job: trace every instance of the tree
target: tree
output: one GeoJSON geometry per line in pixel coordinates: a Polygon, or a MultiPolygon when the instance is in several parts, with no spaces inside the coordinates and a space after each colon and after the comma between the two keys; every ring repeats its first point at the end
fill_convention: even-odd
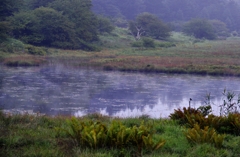
{"type": "Polygon", "coordinates": [[[215,19],[220,20],[227,24],[229,29],[232,31],[235,30],[240,30],[239,25],[240,27],[240,20],[239,16],[240,12],[240,5],[239,0],[180,0],[130,0],[132,1],[126,0],[92,0],[93,5],[93,9],[95,13],[102,14],[108,17],[119,18],[119,15],[122,16],[122,19],[132,20],[136,18],[136,16],[144,12],[148,12],[154,14],[163,20],[168,22],[181,21],[185,21],[185,22],[197,17],[200,18],[211,19],[215,19]]]}
{"type": "Polygon", "coordinates": [[[207,39],[212,40],[216,38],[216,34],[213,27],[210,22],[204,19],[192,19],[183,26],[183,30],[182,31],[187,35],[194,36],[194,37],[202,39],[203,38],[207,39]]]}
{"type": "Polygon", "coordinates": [[[23,8],[20,13],[15,13],[13,17],[10,18],[11,25],[13,26],[13,32],[12,30],[13,37],[21,40],[25,42],[31,44],[38,46],[42,46],[63,48],[74,49],[95,50],[97,48],[91,43],[98,40],[98,36],[99,32],[110,32],[112,29],[110,22],[105,19],[99,19],[92,13],[91,8],[91,0],[29,0],[25,0],[25,4],[26,8],[23,8]],[[30,9],[35,8],[34,11],[30,9]]]}
{"type": "Polygon", "coordinates": [[[113,18],[120,18],[124,16],[122,15],[120,10],[117,5],[112,4],[115,2],[112,0],[92,0],[93,8],[92,6],[92,11],[97,14],[100,15],[113,18]]]}
{"type": "Polygon", "coordinates": [[[12,17],[8,19],[10,20],[12,27],[13,25],[12,33],[13,37],[17,39],[19,39],[26,43],[30,42],[29,41],[38,43],[39,40],[42,40],[40,39],[42,35],[41,33],[40,36],[35,33],[39,30],[37,30],[37,25],[38,27],[39,22],[36,17],[33,13],[34,12],[19,12],[21,13],[17,13],[12,17]]]}
{"type": "Polygon", "coordinates": [[[12,15],[13,15],[13,13],[18,11],[19,10],[19,6],[24,2],[21,0],[1,0],[0,3],[0,21],[6,20],[6,18],[12,15]]]}
{"type": "Polygon", "coordinates": [[[92,46],[88,45],[92,42],[99,40],[98,35],[98,31],[97,26],[98,26],[97,22],[97,17],[92,13],[91,9],[92,3],[91,5],[91,0],[56,0],[48,6],[60,12],[65,16],[75,25],[74,29],[76,34],[77,40],[81,49],[90,50],[92,49],[92,46]]]}
{"type": "Polygon", "coordinates": [[[228,37],[230,34],[226,24],[223,22],[219,20],[209,20],[209,21],[213,27],[215,32],[218,37],[228,37]]]}
{"type": "Polygon", "coordinates": [[[11,26],[9,22],[5,21],[1,21],[0,24],[0,42],[1,42],[5,41],[8,37],[10,32],[11,32],[11,26]]]}
{"type": "Polygon", "coordinates": [[[78,37],[83,40],[87,42],[89,41],[93,41],[98,40],[97,33],[97,18],[91,11],[91,0],[56,0],[49,6],[60,12],[63,12],[63,15],[67,16],[69,20],[75,23],[75,29],[78,37]]]}
{"type": "Polygon", "coordinates": [[[158,18],[158,17],[152,14],[148,13],[143,13],[139,15],[138,15],[135,21],[130,21],[129,24],[129,29],[134,36],[135,36],[137,40],[141,38],[141,36],[145,36],[150,37],[157,39],[163,39],[169,36],[170,28],[159,19],[158,18]]]}
{"type": "Polygon", "coordinates": [[[74,38],[75,40],[74,24],[70,22],[67,18],[60,13],[53,9],[51,8],[41,7],[29,12],[23,12],[16,14],[15,15],[15,16],[11,18],[11,22],[14,26],[13,30],[13,34],[15,38],[19,39],[27,43],[39,46],[57,47],[62,48],[78,48],[78,45],[75,43],[74,38]]]}
{"type": "Polygon", "coordinates": [[[140,26],[138,26],[136,22],[132,21],[129,21],[129,30],[130,30],[132,34],[135,38],[137,40],[141,39],[142,34],[145,33],[144,29],[140,26]]]}
{"type": "Polygon", "coordinates": [[[31,10],[33,10],[40,7],[48,7],[48,5],[52,2],[56,0],[25,0],[25,4],[26,4],[28,9],[31,10]]]}
{"type": "Polygon", "coordinates": [[[38,33],[41,33],[43,37],[41,42],[40,44],[42,45],[51,47],[51,46],[55,47],[66,48],[79,48],[77,44],[75,42],[75,35],[74,24],[59,12],[51,8],[43,7],[42,7],[35,9],[33,12],[39,22],[38,27],[38,33]]]}
{"type": "Polygon", "coordinates": [[[98,20],[97,28],[99,33],[105,33],[103,32],[110,33],[113,31],[114,27],[110,20],[107,18],[102,16],[98,16],[97,20],[98,20]]]}
{"type": "Polygon", "coordinates": [[[11,31],[11,25],[7,19],[8,17],[13,15],[14,12],[18,11],[20,5],[22,1],[23,0],[1,0],[0,3],[0,42],[1,42],[7,39],[11,31]]]}

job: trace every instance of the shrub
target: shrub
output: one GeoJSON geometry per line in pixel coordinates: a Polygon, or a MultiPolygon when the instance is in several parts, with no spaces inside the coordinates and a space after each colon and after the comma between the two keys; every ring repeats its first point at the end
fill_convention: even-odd
{"type": "Polygon", "coordinates": [[[231,114],[227,115],[229,116],[221,117],[221,122],[219,126],[217,127],[215,127],[218,132],[222,133],[226,133],[234,135],[240,135],[240,114],[238,113],[235,113],[231,114]]]}
{"type": "Polygon", "coordinates": [[[158,43],[157,46],[160,47],[168,48],[169,47],[175,47],[176,45],[176,44],[169,42],[160,42],[162,43],[158,43]]]}
{"type": "Polygon", "coordinates": [[[9,38],[8,39],[1,43],[0,44],[0,50],[4,51],[5,52],[13,53],[15,52],[24,51],[24,43],[23,43],[20,41],[15,39],[9,38]]]}
{"type": "Polygon", "coordinates": [[[98,23],[97,26],[98,32],[103,33],[107,32],[105,33],[111,33],[114,29],[114,27],[110,20],[110,19],[107,18],[102,16],[98,16],[97,19],[98,23]]]}
{"type": "Polygon", "coordinates": [[[194,127],[187,130],[186,135],[187,138],[190,143],[195,144],[207,143],[214,144],[214,146],[218,147],[222,147],[223,141],[225,137],[225,135],[217,134],[215,130],[216,129],[210,128],[207,126],[203,127],[205,128],[203,129],[202,130],[198,124],[195,124],[194,127]]]}
{"type": "Polygon", "coordinates": [[[238,135],[240,135],[240,114],[239,113],[235,113],[233,114],[229,114],[228,118],[229,122],[232,126],[233,130],[233,134],[238,135]]]}
{"type": "Polygon", "coordinates": [[[140,40],[137,41],[130,44],[132,45],[130,46],[135,47],[142,47],[143,45],[142,41],[140,40]]]}
{"type": "Polygon", "coordinates": [[[143,37],[142,39],[132,43],[131,44],[132,47],[139,47],[137,48],[141,47],[150,48],[155,48],[156,46],[155,41],[154,43],[154,39],[146,37],[143,37]]]}
{"type": "Polygon", "coordinates": [[[28,45],[24,48],[26,48],[29,54],[36,55],[46,55],[46,51],[45,51],[41,48],[36,47],[34,46],[28,45]]]}
{"type": "Polygon", "coordinates": [[[198,38],[203,39],[203,38],[207,39],[212,40],[216,38],[216,34],[213,27],[210,22],[204,19],[192,19],[183,26],[183,32],[188,35],[193,36],[196,38],[198,38]]]}
{"type": "Polygon", "coordinates": [[[194,127],[195,124],[198,124],[202,129],[206,126],[212,127],[216,129],[217,128],[219,128],[222,124],[223,120],[224,121],[223,117],[213,116],[215,115],[210,115],[207,117],[205,117],[201,114],[192,114],[190,115],[186,115],[187,119],[187,126],[192,127],[190,128],[194,127]]]}
{"type": "Polygon", "coordinates": [[[159,149],[165,144],[165,140],[161,140],[154,142],[152,138],[153,134],[152,127],[150,124],[144,124],[144,122],[139,126],[135,125],[131,127],[127,127],[118,121],[114,121],[108,126],[107,126],[101,122],[97,122],[91,121],[83,122],[79,121],[75,118],[71,118],[73,119],[67,121],[69,126],[66,128],[56,128],[59,135],[63,131],[74,140],[77,146],[84,148],[88,147],[93,149],[104,148],[114,148],[127,149],[132,148],[136,154],[141,154],[144,149],[151,151],[159,149]]]}
{"type": "Polygon", "coordinates": [[[177,120],[179,124],[183,125],[188,123],[188,119],[187,116],[191,114],[201,114],[200,111],[197,110],[197,109],[189,107],[187,108],[183,107],[183,110],[179,109],[175,109],[174,112],[175,113],[170,114],[170,116],[169,117],[174,120],[177,120]]]}
{"type": "Polygon", "coordinates": [[[216,116],[211,114],[206,117],[204,115],[197,111],[195,113],[191,113],[190,115],[189,111],[185,107],[182,112],[180,109],[177,110],[172,114],[170,116],[171,119],[177,120],[178,123],[182,125],[186,125],[187,127],[194,128],[194,127],[197,123],[198,125],[201,129],[203,129],[207,126],[213,128],[218,132],[221,133],[225,133],[235,135],[240,135],[240,114],[238,113],[233,113],[226,116],[216,116]]]}
{"type": "Polygon", "coordinates": [[[144,47],[149,48],[155,48],[155,44],[153,39],[145,37],[143,39],[142,37],[143,45],[144,47]]]}

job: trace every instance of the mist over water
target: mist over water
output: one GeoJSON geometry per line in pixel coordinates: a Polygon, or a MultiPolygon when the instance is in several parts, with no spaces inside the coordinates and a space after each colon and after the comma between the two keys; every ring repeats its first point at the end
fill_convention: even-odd
{"type": "Polygon", "coordinates": [[[106,115],[122,117],[131,117],[140,116],[144,114],[154,118],[167,117],[177,108],[188,107],[190,98],[194,99],[191,103],[191,107],[197,107],[204,104],[206,94],[211,93],[211,99],[213,104],[213,113],[218,114],[220,109],[216,106],[223,104],[222,93],[224,89],[240,93],[240,77],[220,77],[192,75],[164,74],[154,74],[100,71],[96,71],[92,69],[85,69],[68,67],[61,65],[55,65],[53,66],[31,67],[18,67],[12,68],[0,66],[0,108],[6,112],[17,113],[40,113],[48,115],[66,115],[81,116],[89,113],[93,113],[97,112],[106,115]]]}

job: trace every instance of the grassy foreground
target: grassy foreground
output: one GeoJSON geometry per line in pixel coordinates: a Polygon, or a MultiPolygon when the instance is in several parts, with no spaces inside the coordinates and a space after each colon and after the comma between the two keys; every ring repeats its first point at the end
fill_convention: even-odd
{"type": "Polygon", "coordinates": [[[13,66],[17,66],[40,65],[46,63],[62,63],[70,65],[79,66],[92,67],[107,70],[132,71],[145,72],[155,72],[178,73],[201,74],[215,75],[240,76],[240,38],[236,37],[230,37],[226,40],[212,41],[204,40],[200,40],[185,36],[179,33],[173,33],[171,37],[166,41],[159,41],[155,40],[155,48],[137,47],[132,47],[131,44],[135,43],[133,37],[127,34],[127,30],[123,29],[117,28],[113,33],[101,36],[101,42],[97,43],[103,49],[98,52],[86,52],[79,50],[65,50],[46,48],[40,48],[29,46],[25,46],[17,41],[14,42],[18,46],[2,49],[0,55],[0,62],[6,65],[13,66]]]}
{"type": "Polygon", "coordinates": [[[85,117],[75,119],[80,122],[86,122],[90,120],[96,124],[101,122],[107,126],[114,121],[118,121],[127,127],[140,126],[144,121],[144,125],[152,124],[154,133],[152,138],[154,142],[164,139],[166,142],[160,149],[149,151],[151,150],[144,149],[140,154],[135,151],[135,146],[121,147],[103,147],[97,148],[85,147],[76,142],[71,136],[67,136],[66,132],[59,132],[57,128],[61,128],[68,131],[71,129],[69,125],[70,117],[53,117],[30,115],[4,115],[1,111],[0,116],[0,156],[17,157],[50,157],[57,156],[59,157],[63,156],[68,157],[115,157],[126,156],[133,157],[131,156],[156,157],[202,157],[239,157],[240,153],[239,147],[240,143],[240,136],[226,135],[222,147],[215,147],[214,145],[207,143],[193,144],[188,141],[186,137],[186,132],[187,128],[178,124],[176,121],[169,119],[149,119],[148,117],[144,116],[137,118],[131,118],[123,119],[107,117],[97,114],[89,115],[85,117]]]}

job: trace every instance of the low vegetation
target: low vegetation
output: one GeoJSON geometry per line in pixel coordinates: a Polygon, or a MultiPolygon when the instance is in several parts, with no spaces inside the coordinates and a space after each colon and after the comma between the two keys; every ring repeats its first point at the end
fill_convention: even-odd
{"type": "MultiPolygon", "coordinates": [[[[239,148],[240,140],[239,136],[234,133],[226,132],[220,132],[212,126],[215,120],[202,128],[202,124],[196,123],[192,126],[185,124],[179,124],[178,120],[170,119],[151,119],[146,116],[122,119],[104,116],[99,114],[94,114],[79,118],[71,117],[51,117],[36,115],[7,115],[0,111],[0,156],[17,156],[21,157],[34,156],[60,156],[79,157],[85,156],[110,157],[115,156],[144,157],[161,156],[174,157],[181,156],[194,157],[198,156],[205,157],[209,156],[222,157],[238,157],[240,154],[239,148]]],[[[224,119],[229,117],[217,117],[224,119]]],[[[231,122],[228,121],[229,127],[231,122]]]]}
{"type": "Polygon", "coordinates": [[[21,57],[24,55],[29,55],[30,63],[37,65],[48,62],[72,64],[74,66],[88,66],[106,70],[132,71],[145,72],[185,73],[190,74],[213,75],[240,76],[240,61],[239,63],[240,54],[239,37],[230,37],[225,40],[210,41],[186,36],[180,33],[174,33],[165,41],[156,40],[145,38],[136,42],[132,35],[126,34],[129,32],[125,29],[117,28],[111,34],[100,36],[101,42],[97,43],[102,50],[95,52],[88,52],[80,50],[68,50],[48,48],[28,46],[20,44],[18,47],[12,48],[13,53],[7,52],[3,46],[1,49],[0,60],[3,64],[10,65],[25,65],[23,64],[12,64],[12,58],[15,58],[19,63],[28,61],[24,58],[21,57]],[[31,58],[36,58],[36,64],[31,62],[35,60],[30,59],[31,58]],[[43,58],[47,62],[41,62],[43,58]]]}

